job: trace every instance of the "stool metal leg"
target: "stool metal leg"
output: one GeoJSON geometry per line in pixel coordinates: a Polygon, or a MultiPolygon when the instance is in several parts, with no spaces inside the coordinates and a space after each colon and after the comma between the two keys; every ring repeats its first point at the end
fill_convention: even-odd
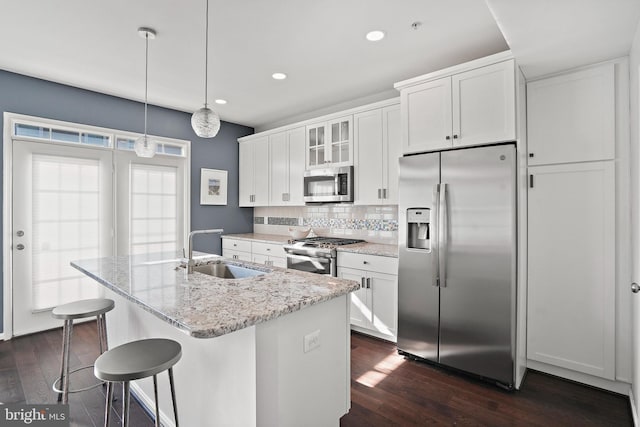
{"type": "MultiPolygon", "coordinates": [[[[59,384],[60,390],[63,390],[63,382],[65,378],[65,365],[66,355],[68,350],[67,329],[67,320],[65,320],[62,331],[63,335],[63,342],[61,356],[61,367],[60,380],[59,384]]],[[[57,397],[57,401],[61,403],[63,396],[63,392],[59,392],[57,397]]]]}
{"type": "Polygon", "coordinates": [[[154,394],[155,400],[155,425],[156,427],[160,427],[160,418],[159,401],[158,396],[157,379],[157,375],[153,375],[154,394]]]}
{"type": "Polygon", "coordinates": [[[173,408],[174,412],[175,424],[176,427],[179,427],[176,398],[175,393],[174,381],[173,376],[173,370],[171,366],[168,370],[172,400],[173,408]]]}
{"type": "Polygon", "coordinates": [[[108,427],[110,418],[111,408],[111,403],[113,396],[113,383],[109,381],[106,384],[107,389],[106,392],[105,416],[104,418],[105,420],[104,427],[108,427]]]}
{"type": "Polygon", "coordinates": [[[62,401],[63,405],[68,403],[69,386],[69,366],[70,350],[72,342],[73,322],[72,320],[66,320],[64,329],[66,330],[66,336],[65,338],[66,342],[64,358],[63,363],[64,369],[62,401]]]}
{"type": "Polygon", "coordinates": [[[129,417],[130,395],[130,385],[129,381],[123,382],[123,427],[129,427],[129,417]]]}

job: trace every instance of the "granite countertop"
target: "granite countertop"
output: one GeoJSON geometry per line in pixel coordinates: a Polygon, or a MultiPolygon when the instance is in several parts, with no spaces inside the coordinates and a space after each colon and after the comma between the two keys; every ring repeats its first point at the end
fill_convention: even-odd
{"type": "MultiPolygon", "coordinates": [[[[362,243],[340,246],[335,249],[339,252],[349,252],[362,254],[392,257],[398,257],[398,245],[382,244],[365,242],[362,243]]],[[[246,233],[242,234],[236,234],[224,235],[222,237],[268,243],[286,244],[291,237],[287,235],[259,234],[260,233],[246,233]]]]}
{"type": "Polygon", "coordinates": [[[297,311],[309,306],[329,300],[359,289],[358,282],[294,270],[263,266],[247,262],[237,262],[217,256],[199,260],[198,263],[212,263],[224,260],[227,264],[246,267],[270,273],[259,276],[237,279],[223,279],[195,272],[187,275],[186,270],[180,267],[180,257],[175,254],[164,253],[73,261],[71,265],[108,288],[195,338],[210,338],[223,335],[297,311]]]}

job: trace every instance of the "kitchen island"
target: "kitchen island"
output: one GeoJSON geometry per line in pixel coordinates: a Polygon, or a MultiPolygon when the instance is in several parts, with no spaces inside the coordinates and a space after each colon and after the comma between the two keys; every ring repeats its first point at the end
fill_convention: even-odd
{"type": "MultiPolygon", "coordinates": [[[[198,261],[199,264],[225,262],[228,266],[247,267],[265,274],[237,279],[220,278],[197,272],[188,275],[176,254],[150,254],[137,256],[75,261],[71,265],[107,287],[107,297],[116,300],[116,309],[107,315],[110,347],[141,338],[162,337],[178,340],[183,348],[183,357],[174,368],[179,417],[182,425],[262,426],[337,425],[350,406],[350,377],[349,292],[360,288],[357,282],[296,271],[231,261],[218,257],[198,261]]],[[[172,426],[171,403],[166,375],[159,375],[162,424],[172,426]]],[[[146,407],[153,408],[153,387],[150,378],[132,384],[132,389],[146,407]]]]}

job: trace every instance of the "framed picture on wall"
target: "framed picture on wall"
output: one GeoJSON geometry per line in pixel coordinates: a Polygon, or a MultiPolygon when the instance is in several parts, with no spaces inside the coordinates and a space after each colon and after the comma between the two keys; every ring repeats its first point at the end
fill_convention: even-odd
{"type": "Polygon", "coordinates": [[[227,205],[227,178],[228,172],[225,170],[221,170],[201,168],[201,172],[200,205],[227,205]]]}

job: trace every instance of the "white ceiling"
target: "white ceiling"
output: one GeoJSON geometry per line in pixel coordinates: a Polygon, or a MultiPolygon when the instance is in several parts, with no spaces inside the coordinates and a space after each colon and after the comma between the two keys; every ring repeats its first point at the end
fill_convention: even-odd
{"type": "MultiPolygon", "coordinates": [[[[209,99],[224,98],[230,102],[223,106],[212,104],[223,120],[252,126],[260,130],[366,102],[397,96],[392,83],[511,48],[527,79],[574,67],[627,55],[640,17],[640,0],[234,0],[211,0],[209,99]],[[366,41],[363,34],[372,29],[383,29],[388,37],[376,43],[366,41]],[[275,70],[289,74],[287,81],[275,81],[270,77],[275,70]],[[423,23],[417,31],[410,27],[414,21],[423,23]]],[[[120,0],[98,1],[76,0],[2,0],[0,4],[0,68],[142,102],[144,94],[144,40],[137,35],[137,27],[150,26],[158,32],[157,39],[150,42],[149,103],[190,112],[202,107],[204,95],[204,0],[120,0]]]]}
{"type": "MultiPolygon", "coordinates": [[[[223,120],[264,129],[276,123],[356,99],[387,98],[398,94],[392,88],[394,82],[509,49],[484,0],[211,0],[209,99],[224,98],[230,103],[223,106],[213,105],[223,120]],[[365,32],[381,28],[388,36],[375,44],[364,39],[365,32]],[[270,76],[275,71],[286,72],[290,77],[284,81],[275,81],[270,76]],[[417,31],[410,28],[414,20],[423,23],[417,31]]],[[[149,65],[149,103],[190,112],[202,106],[204,95],[204,20],[205,0],[120,0],[98,1],[76,0],[2,0],[0,7],[0,68],[19,73],[140,101],[144,98],[144,40],[137,35],[137,27],[148,26],[157,30],[157,38],[150,42],[149,65]]]]}
{"type": "Polygon", "coordinates": [[[640,17],[640,0],[486,0],[516,59],[527,79],[533,78],[572,68],[628,55],[640,17]]]}

